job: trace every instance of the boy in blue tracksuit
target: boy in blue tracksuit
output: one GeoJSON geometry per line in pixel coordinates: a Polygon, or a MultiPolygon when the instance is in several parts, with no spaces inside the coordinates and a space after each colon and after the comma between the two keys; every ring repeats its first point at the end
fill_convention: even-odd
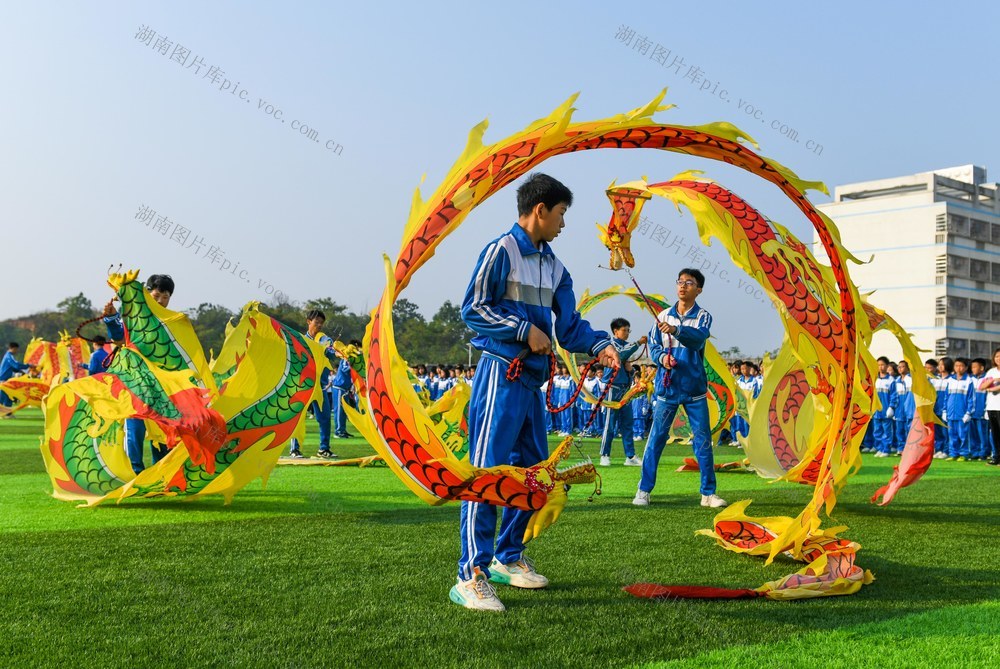
{"type": "Polygon", "coordinates": [[[105,337],[101,335],[97,335],[90,341],[93,345],[94,349],[87,364],[79,363],[78,368],[86,369],[91,376],[104,372],[104,362],[107,358],[109,353],[106,347],[107,341],[105,337]]]}
{"type": "MultiPolygon", "coordinates": [[[[618,317],[611,322],[611,329],[614,336],[613,343],[623,364],[619,369],[605,368],[602,381],[611,386],[606,397],[607,401],[621,401],[631,385],[630,367],[627,361],[648,338],[644,337],[631,344],[627,341],[630,331],[630,324],[626,319],[618,317]]],[[[610,456],[612,443],[616,435],[620,431],[626,458],[624,462],[624,466],[641,466],[641,461],[635,456],[633,428],[633,407],[630,403],[618,409],[606,408],[604,414],[605,421],[600,452],[600,466],[611,466],[610,456]]]]}
{"type": "MultiPolygon", "coordinates": [[[[518,220],[511,230],[486,246],[479,258],[462,305],[462,319],[476,334],[471,344],[483,353],[471,391],[468,412],[469,436],[469,462],[474,468],[507,465],[526,467],[539,463],[549,456],[545,429],[545,400],[539,388],[549,375],[552,331],[566,351],[596,355],[606,366],[619,367],[620,361],[607,333],[595,330],[576,312],[571,276],[549,247],[564,225],[564,215],[572,200],[572,193],[563,184],[545,174],[534,173],[517,189],[518,220]],[[527,349],[519,377],[509,381],[506,376],[512,361],[527,349]]],[[[460,518],[461,557],[458,563],[458,581],[449,594],[452,601],[471,609],[501,611],[505,610],[489,580],[524,588],[543,588],[549,583],[524,556],[524,537],[532,512],[505,507],[495,548],[497,507],[484,503],[462,502],[460,518]]]]}
{"type": "MultiPolygon", "coordinates": [[[[633,410],[633,435],[635,439],[644,439],[646,434],[646,423],[649,411],[649,402],[645,393],[639,395],[632,400],[633,410]]],[[[641,378],[641,370],[636,370],[634,377],[634,383],[639,382],[641,378]]]]}
{"type": "Polygon", "coordinates": [[[954,375],[948,380],[946,408],[944,417],[948,424],[949,438],[949,460],[965,461],[969,456],[969,423],[971,422],[975,399],[975,381],[967,374],[968,360],[964,358],[959,358],[954,361],[954,375]]]}
{"type": "MultiPolygon", "coordinates": [[[[143,444],[145,440],[146,428],[144,420],[139,418],[129,418],[125,420],[124,431],[126,452],[133,470],[137,475],[145,469],[143,457],[143,444]]],[[[168,275],[153,274],[148,277],[145,288],[160,306],[167,308],[175,288],[174,280],[168,275]]],[[[105,306],[103,321],[107,329],[109,339],[116,343],[124,342],[126,334],[122,319],[113,306],[113,302],[109,301],[105,306]]],[[[169,453],[166,444],[150,441],[151,456],[153,465],[169,453]]]]}
{"type": "MultiPolygon", "coordinates": [[[[326,390],[331,380],[331,374],[329,369],[324,369],[319,381],[320,387],[324,390],[322,398],[319,402],[313,402],[310,408],[318,423],[319,445],[317,456],[326,459],[336,459],[337,457],[330,448],[331,412],[332,404],[326,390]]],[[[325,323],[326,318],[324,313],[317,309],[311,309],[307,314],[307,336],[325,347],[325,354],[332,365],[337,366],[338,360],[333,344],[333,339],[322,332],[322,328],[325,323]]],[[[289,457],[300,459],[304,457],[301,452],[299,441],[293,437],[290,441],[290,450],[289,457]]]]}
{"type": "Polygon", "coordinates": [[[881,407],[873,414],[874,431],[873,435],[876,451],[876,457],[887,457],[891,455],[895,441],[895,428],[893,419],[897,408],[898,399],[895,387],[895,382],[889,371],[889,361],[887,357],[883,356],[878,358],[878,375],[875,382],[875,391],[881,407]]]}
{"type": "MultiPolygon", "coordinates": [[[[333,401],[332,411],[334,418],[335,437],[341,439],[353,437],[347,430],[348,420],[343,406],[344,402],[356,409],[356,402],[352,393],[353,387],[353,381],[351,375],[351,367],[349,361],[345,359],[341,359],[332,383],[333,389],[332,395],[333,401]]],[[[357,340],[350,340],[349,345],[359,348],[363,345],[357,340]]]]}
{"type": "MultiPolygon", "coordinates": [[[[575,406],[571,406],[561,413],[563,417],[563,430],[567,435],[571,435],[575,433],[580,424],[576,421],[576,415],[575,406]]],[[[566,396],[562,404],[569,402],[576,392],[578,385],[568,371],[568,368],[566,368],[567,388],[566,396]]]]}
{"type": "MultiPolygon", "coordinates": [[[[603,417],[599,407],[586,402],[581,392],[581,396],[578,400],[581,404],[581,436],[593,437],[603,432],[603,417]],[[588,428],[587,421],[591,421],[588,428]]],[[[586,378],[581,379],[584,389],[595,397],[600,397],[600,379],[594,365],[587,373],[586,378]]]]}
{"type": "Polygon", "coordinates": [[[947,401],[947,385],[953,371],[953,360],[949,357],[944,357],[939,360],[929,359],[925,362],[925,368],[930,378],[930,382],[936,393],[934,408],[934,413],[944,424],[940,425],[934,424],[935,438],[935,459],[948,458],[948,432],[947,425],[943,418],[947,401]]]}
{"type": "MultiPolygon", "coordinates": [[[[572,378],[569,374],[565,365],[558,365],[559,372],[554,379],[553,405],[556,407],[562,407],[569,399],[572,392],[572,378]]],[[[571,435],[572,431],[572,410],[571,408],[558,413],[553,416],[559,436],[563,437],[571,435]]]]}
{"type": "Polygon", "coordinates": [[[726,506],[727,502],[716,494],[716,481],[707,398],[707,378],[704,368],[704,351],[712,323],[712,316],[695,301],[704,288],[704,275],[697,269],[685,268],[680,271],[676,282],[678,300],[671,308],[661,311],[657,318],[657,325],[649,332],[650,357],[658,365],[654,392],[657,398],[652,425],[642,461],[642,475],[633,504],[646,507],[656,482],[657,466],[679,406],[684,405],[693,434],[693,448],[699,467],[701,479],[701,506],[717,508],[726,506]]]}
{"type": "MultiPolygon", "coordinates": [[[[0,382],[6,381],[18,374],[28,371],[34,365],[18,362],[16,358],[20,347],[18,342],[9,342],[8,346],[8,350],[0,361],[0,382]]],[[[0,390],[0,406],[8,407],[12,406],[13,402],[10,397],[0,390]]]]}
{"type": "Polygon", "coordinates": [[[973,380],[975,389],[974,404],[970,425],[970,455],[973,460],[986,460],[991,452],[991,439],[989,431],[989,423],[986,411],[987,392],[978,388],[985,377],[987,362],[980,357],[971,362],[971,376],[973,380]]]}
{"type": "Polygon", "coordinates": [[[896,400],[896,410],[893,418],[895,434],[896,455],[901,455],[907,442],[907,438],[915,412],[915,402],[912,390],[912,377],[909,372],[908,363],[902,359],[898,364],[899,375],[895,382],[896,400]]]}

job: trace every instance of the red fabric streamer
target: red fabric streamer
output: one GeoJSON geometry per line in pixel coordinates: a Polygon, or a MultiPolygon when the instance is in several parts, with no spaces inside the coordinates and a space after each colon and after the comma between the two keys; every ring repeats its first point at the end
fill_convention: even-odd
{"type": "Polygon", "coordinates": [[[624,591],[638,598],[661,599],[675,598],[680,599],[745,599],[763,597],[767,594],[751,589],[730,589],[705,586],[667,586],[650,583],[639,583],[622,588],[624,591]]]}

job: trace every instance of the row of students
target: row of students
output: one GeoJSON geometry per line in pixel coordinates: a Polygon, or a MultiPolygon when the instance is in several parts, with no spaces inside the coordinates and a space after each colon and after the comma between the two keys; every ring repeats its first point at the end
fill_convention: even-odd
{"type": "Polygon", "coordinates": [[[991,388],[992,380],[1000,378],[1000,348],[994,354],[994,367],[988,370],[988,362],[981,358],[973,359],[944,357],[937,361],[932,359],[925,362],[925,369],[936,392],[935,413],[947,426],[935,425],[935,458],[957,461],[974,460],[987,460],[992,464],[999,464],[997,446],[1000,441],[1000,389],[991,388]],[[998,425],[991,431],[991,411],[997,414],[998,425]]]}
{"type": "Polygon", "coordinates": [[[875,393],[879,401],[880,407],[873,415],[862,444],[861,452],[875,453],[876,457],[887,457],[891,455],[898,455],[902,452],[915,411],[914,399],[912,393],[912,378],[906,361],[901,361],[897,364],[883,356],[877,359],[878,372],[875,382],[875,393]]]}
{"type": "MultiPolygon", "coordinates": [[[[988,363],[984,358],[973,359],[944,357],[939,360],[929,359],[924,363],[925,371],[936,394],[934,413],[945,425],[935,425],[935,458],[958,461],[973,460],[996,460],[995,437],[991,436],[988,413],[991,404],[1000,412],[1000,396],[997,391],[989,391],[983,379],[1000,377],[996,367],[987,372],[988,363]]],[[[883,356],[878,359],[878,373],[874,388],[881,406],[873,415],[861,449],[878,457],[900,455],[905,447],[915,412],[915,400],[912,390],[912,378],[906,360],[895,364],[883,356]]],[[[1000,365],[1000,348],[993,361],[1000,365]]]]}
{"type": "Polygon", "coordinates": [[[429,394],[431,401],[435,401],[441,397],[458,383],[463,383],[471,385],[475,374],[476,366],[471,364],[468,368],[461,364],[453,366],[448,365],[428,366],[423,364],[415,365],[414,371],[419,384],[414,387],[418,392],[422,389],[426,389],[429,394]]]}

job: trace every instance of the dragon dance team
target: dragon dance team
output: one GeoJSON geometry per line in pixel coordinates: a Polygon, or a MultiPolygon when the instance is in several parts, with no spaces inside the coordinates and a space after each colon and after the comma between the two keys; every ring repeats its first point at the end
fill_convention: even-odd
{"type": "MultiPolygon", "coordinates": [[[[475,467],[531,467],[549,457],[548,434],[601,436],[600,465],[610,466],[612,442],[620,436],[627,466],[642,467],[633,505],[648,506],[657,480],[657,467],[677,412],[683,406],[692,432],[692,447],[700,469],[700,505],[714,509],[728,505],[717,493],[704,359],[713,316],[696,301],[705,288],[705,277],[698,269],[682,268],[676,276],[676,303],[658,313],[649,334],[630,342],[631,325],[624,317],[612,320],[609,333],[595,328],[577,312],[571,275],[549,245],[561,231],[574,196],[566,186],[546,174],[534,173],[517,188],[517,223],[484,247],[473,270],[460,311],[464,322],[475,334],[472,344],[481,354],[478,366],[413,367],[414,388],[434,402],[459,383],[469,384],[468,422],[469,462],[475,467]],[[621,407],[592,408],[563,364],[550,380],[553,332],[564,350],[594,359],[578,369],[582,391],[618,403],[632,386],[654,376],[651,402],[643,392],[621,407]],[[577,395],[573,406],[556,414],[548,411],[548,400],[561,407],[577,395]],[[636,454],[635,440],[649,436],[643,454],[636,454]]],[[[457,578],[449,596],[454,603],[475,610],[504,611],[493,583],[532,589],[545,588],[549,582],[525,555],[524,535],[532,512],[504,506],[497,529],[497,507],[485,503],[463,502],[460,509],[457,578]]],[[[1000,349],[995,351],[992,368],[984,359],[944,358],[926,361],[925,371],[938,394],[934,410],[945,425],[935,427],[935,458],[1000,461],[1000,349]]],[[[915,411],[911,373],[904,361],[893,363],[881,356],[875,388],[881,406],[870,422],[861,450],[881,458],[900,453],[905,446],[915,411]]],[[[324,401],[311,404],[310,411],[319,424],[319,457],[338,458],[330,449],[330,437],[349,438],[344,403],[355,407],[350,363],[333,348],[333,340],[322,331],[326,315],[314,309],[307,314],[307,336],[323,346],[333,368],[323,372],[324,401]]],[[[145,425],[140,419],[128,419],[125,430],[126,450],[136,474],[144,470],[145,425]]],[[[729,366],[738,387],[751,399],[764,387],[760,368],[751,361],[736,361],[729,366]]],[[[174,281],[167,275],[150,275],[145,285],[152,298],[166,308],[174,291],[174,281]]],[[[121,343],[127,334],[121,318],[110,301],[103,312],[110,342],[121,343]]],[[[19,346],[12,342],[0,365],[0,381],[29,368],[15,359],[19,346]]],[[[721,435],[721,443],[733,445],[750,430],[746,420],[736,415],[721,435]]],[[[94,374],[103,368],[109,345],[100,337],[88,368],[94,374]]],[[[149,441],[154,464],[167,453],[166,445],[149,441]]],[[[303,458],[297,439],[290,442],[290,457],[303,458]]],[[[0,392],[0,403],[9,406],[9,399],[0,392]]]]}

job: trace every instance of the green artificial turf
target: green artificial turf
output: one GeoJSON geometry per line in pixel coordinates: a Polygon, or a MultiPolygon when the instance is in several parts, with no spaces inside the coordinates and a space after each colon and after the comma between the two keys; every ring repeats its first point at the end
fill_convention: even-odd
{"type": "MultiPolygon", "coordinates": [[[[622,593],[621,587],[639,581],[752,588],[796,570],[800,565],[784,558],[765,568],[761,560],[727,552],[694,531],[710,527],[714,512],[698,506],[697,473],[673,473],[688,449],[668,445],[651,508],[631,507],[639,469],[622,467],[618,444],[614,467],[604,470],[604,495],[587,504],[585,490],[573,489],[565,514],[528,551],[552,585],[544,591],[499,590],[509,610],[502,615],[468,611],[448,602],[458,556],[458,505],[429,508],[410,493],[387,468],[276,467],[265,490],[256,480],[224,507],[221,498],[136,500],[86,510],[52,498],[38,448],[42,417],[37,410],[25,410],[0,426],[0,667],[314,667],[393,666],[489,668],[537,667],[730,666],[825,667],[996,666],[1000,663],[1000,536],[996,512],[1000,493],[1000,470],[980,463],[935,462],[926,477],[882,509],[867,500],[899,460],[866,458],[863,470],[848,484],[828,525],[848,524],[845,536],[862,544],[857,563],[873,572],[877,580],[856,595],[803,601],[642,601],[622,593]]],[[[730,501],[753,498],[750,515],[796,515],[810,496],[807,487],[767,483],[751,473],[719,473],[719,493],[730,501]]],[[[371,453],[362,440],[334,441],[334,450],[346,458],[371,453]]],[[[738,459],[737,449],[721,448],[716,460],[738,459]]],[[[590,438],[583,448],[595,457],[598,443],[590,438]]]]}

